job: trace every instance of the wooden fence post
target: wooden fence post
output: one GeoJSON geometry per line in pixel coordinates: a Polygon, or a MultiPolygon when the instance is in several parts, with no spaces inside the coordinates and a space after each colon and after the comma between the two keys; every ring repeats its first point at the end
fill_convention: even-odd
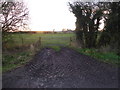
{"type": "Polygon", "coordinates": [[[23,37],[21,38],[22,42],[22,47],[24,42],[23,41],[23,37]]]}
{"type": "Polygon", "coordinates": [[[71,47],[72,38],[70,36],[70,45],[71,47]]]}
{"type": "Polygon", "coordinates": [[[41,47],[41,37],[39,37],[39,44],[41,47]]]}

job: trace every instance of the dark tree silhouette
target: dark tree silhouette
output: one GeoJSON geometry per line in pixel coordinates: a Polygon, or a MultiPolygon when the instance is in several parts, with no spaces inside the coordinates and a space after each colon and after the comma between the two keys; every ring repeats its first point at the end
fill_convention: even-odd
{"type": "Polygon", "coordinates": [[[83,47],[92,48],[97,46],[99,41],[98,36],[99,38],[99,33],[98,28],[99,30],[100,20],[103,18],[107,18],[108,12],[106,15],[105,11],[109,12],[109,6],[110,6],[109,2],[104,3],[102,2],[98,3],[88,2],[78,2],[80,1],[77,2],[69,3],[71,13],[72,11],[76,18],[76,32],[77,38],[80,43],[82,43],[82,45],[83,47]]]}
{"type": "Polygon", "coordinates": [[[100,45],[108,45],[108,43],[111,47],[112,48],[114,49],[114,47],[119,55],[120,55],[120,53],[119,48],[118,48],[120,44],[119,33],[120,29],[119,31],[120,21],[120,17],[119,19],[120,15],[120,2],[112,2],[110,3],[109,4],[109,13],[110,11],[108,18],[106,20],[106,24],[105,29],[102,34],[100,40],[100,45]]]}
{"type": "Polygon", "coordinates": [[[80,41],[81,44],[82,42],[82,46],[89,48],[96,47],[97,34],[100,22],[99,24],[100,19],[101,20],[103,12],[101,11],[104,11],[100,9],[95,3],[91,2],[85,2],[87,3],[79,2],[74,2],[73,4],[69,3],[70,9],[71,7],[71,12],[73,12],[77,20],[76,21],[76,33],[78,41],[80,41]],[[96,19],[96,23],[95,21],[96,19]]]}

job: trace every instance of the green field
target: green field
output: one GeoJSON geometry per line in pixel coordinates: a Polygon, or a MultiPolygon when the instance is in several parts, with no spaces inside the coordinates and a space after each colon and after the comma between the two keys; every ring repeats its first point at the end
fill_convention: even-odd
{"type": "Polygon", "coordinates": [[[60,46],[58,45],[64,45],[65,46],[70,44],[70,38],[71,36],[72,40],[75,40],[75,34],[71,33],[67,34],[12,34],[12,40],[11,41],[7,43],[7,48],[13,48],[18,46],[22,46],[23,44],[23,46],[28,45],[35,43],[39,40],[41,41],[41,46],[45,46],[49,45],[53,46],[54,45],[60,46]]]}

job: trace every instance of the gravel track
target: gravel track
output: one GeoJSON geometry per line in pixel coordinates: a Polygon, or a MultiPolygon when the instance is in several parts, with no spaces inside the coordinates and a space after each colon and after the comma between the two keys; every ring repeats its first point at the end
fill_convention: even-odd
{"type": "Polygon", "coordinates": [[[118,88],[118,68],[108,64],[106,64],[88,56],[81,54],[71,49],[67,48],[62,48],[61,51],[57,52],[56,52],[52,49],[48,48],[44,48],[42,51],[38,52],[32,60],[24,66],[21,67],[16,69],[9,72],[3,73],[3,77],[2,75],[3,81],[3,88],[118,88]]]}

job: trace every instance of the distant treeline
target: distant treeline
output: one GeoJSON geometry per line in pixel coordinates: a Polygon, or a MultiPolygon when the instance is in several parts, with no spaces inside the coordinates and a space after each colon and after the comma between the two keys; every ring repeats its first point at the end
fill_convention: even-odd
{"type": "Polygon", "coordinates": [[[73,33],[75,31],[18,31],[16,32],[6,32],[9,33],[20,33],[18,34],[22,33],[26,33],[27,35],[27,33],[32,34],[41,33],[45,34],[56,33],[73,33]]]}

